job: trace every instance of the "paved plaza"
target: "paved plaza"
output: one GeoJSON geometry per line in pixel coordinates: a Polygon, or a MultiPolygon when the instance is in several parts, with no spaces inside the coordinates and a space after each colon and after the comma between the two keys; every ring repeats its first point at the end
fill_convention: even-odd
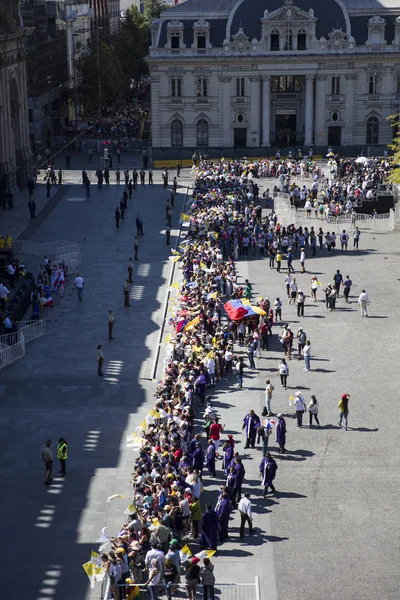
{"type": "MultiPolygon", "coordinates": [[[[262,600],[369,600],[398,598],[400,549],[398,544],[399,444],[397,430],[398,325],[400,316],[399,234],[362,234],[359,252],[329,254],[324,251],[306,262],[307,273],[294,275],[308,295],[312,273],[324,284],[330,283],[337,268],[354,281],[350,305],[338,300],[336,313],[326,311],[320,289],[318,304],[306,303],[305,317],[297,317],[295,307],[286,305],[284,271],[279,274],[268,268],[268,258],[252,257],[238,262],[240,278],[252,281],[255,297],[283,298],[283,322],[305,328],[312,345],[311,372],[303,372],[303,362],[290,361],[289,390],[281,389],[276,371],[282,354],[275,325],[273,342],[252,371],[245,370],[244,390],[235,390],[233,379],[217,388],[214,402],[228,433],[233,433],[246,470],[245,489],[252,492],[257,535],[240,540],[237,510],[231,521],[230,538],[213,559],[217,582],[253,583],[256,574],[261,578],[262,600]],[[272,410],[287,415],[287,455],[277,457],[276,495],[264,501],[258,471],[261,449],[244,450],[241,421],[250,408],[261,414],[266,377],[275,385],[272,410]],[[312,393],[319,399],[321,428],[297,428],[288,396],[301,389],[308,404],[312,393]],[[349,431],[339,429],[337,404],[343,392],[350,393],[349,431]],[[365,286],[371,298],[370,318],[362,319],[355,300],[365,286]]],[[[16,200],[15,213],[1,211],[0,231],[36,241],[64,239],[81,244],[83,261],[81,273],[86,282],[82,304],[72,292],[62,318],[48,327],[47,335],[28,346],[25,358],[0,372],[2,512],[1,522],[3,589],[7,600],[21,599],[92,600],[99,598],[99,587],[91,591],[81,565],[88,560],[103,526],[114,536],[124,521],[127,500],[104,501],[113,493],[129,494],[133,452],[126,447],[126,437],[142,420],[154,403],[153,373],[172,265],[164,237],[166,192],[161,185],[161,173],[155,173],[155,186],[138,187],[119,229],[115,228],[114,211],[123,190],[113,185],[98,192],[93,185],[89,201],[68,201],[85,195],[80,184],[65,184],[47,202],[44,185],[37,193],[38,217],[31,225],[25,194],[16,200]],[[70,443],[66,477],[46,488],[40,448],[47,438],[53,439],[53,450],[61,435],[70,443]],[[135,219],[139,212],[143,219],[145,236],[140,241],[139,260],[135,266],[130,308],[123,306],[123,286],[136,232],[135,219]],[[106,360],[103,379],[96,376],[96,346],[102,343],[106,360]],[[113,342],[107,339],[107,311],[112,308],[116,321],[113,342]]],[[[192,181],[188,170],[183,170],[175,206],[171,241],[175,243],[187,185],[192,181]]],[[[220,463],[212,485],[206,475],[206,499],[215,502],[217,487],[222,483],[220,463]]],[[[262,189],[274,187],[272,180],[262,180],[262,189]]],[[[273,455],[277,446],[271,441],[273,455]]]]}

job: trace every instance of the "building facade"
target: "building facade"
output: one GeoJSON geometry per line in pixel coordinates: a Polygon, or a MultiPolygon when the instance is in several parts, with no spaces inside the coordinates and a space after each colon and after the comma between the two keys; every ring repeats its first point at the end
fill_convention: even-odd
{"type": "Polygon", "coordinates": [[[69,108],[68,91],[68,80],[67,43],[65,23],[62,19],[64,4],[51,0],[44,2],[40,0],[22,0],[21,5],[21,13],[25,24],[29,29],[26,42],[28,80],[28,96],[29,138],[31,150],[36,156],[52,146],[53,131],[59,124],[63,124],[68,117],[69,108]]]}
{"type": "Polygon", "coordinates": [[[25,184],[31,164],[31,154],[29,146],[28,119],[27,92],[24,38],[27,32],[23,26],[20,10],[20,2],[16,0],[3,0],[0,4],[0,200],[9,189],[13,190],[17,183],[21,185],[25,184]]]}
{"type": "MultiPolygon", "coordinates": [[[[148,58],[152,90],[152,136],[154,149],[181,148],[202,150],[216,148],[251,148],[334,147],[383,147],[393,139],[393,129],[387,117],[400,110],[400,5],[396,0],[250,0],[189,0],[166,11],[152,24],[152,40],[148,58]]],[[[258,155],[255,149],[250,155],[258,155]]]]}

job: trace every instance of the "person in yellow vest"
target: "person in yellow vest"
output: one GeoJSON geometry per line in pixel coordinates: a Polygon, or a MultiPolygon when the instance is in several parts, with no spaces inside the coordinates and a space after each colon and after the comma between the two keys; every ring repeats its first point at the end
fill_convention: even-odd
{"type": "Polygon", "coordinates": [[[57,448],[57,458],[59,459],[61,468],[59,473],[62,477],[66,475],[66,463],[68,451],[68,445],[65,439],[60,437],[59,442],[57,448]]]}

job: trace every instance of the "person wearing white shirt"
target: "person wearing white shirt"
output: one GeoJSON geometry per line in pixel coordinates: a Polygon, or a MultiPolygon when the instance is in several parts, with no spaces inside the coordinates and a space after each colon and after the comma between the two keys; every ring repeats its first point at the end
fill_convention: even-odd
{"type": "Polygon", "coordinates": [[[290,300],[290,285],[292,282],[292,277],[290,273],[285,277],[285,283],[287,291],[287,295],[290,300]]]}
{"type": "Polygon", "coordinates": [[[253,533],[252,514],[252,510],[250,498],[250,494],[248,493],[239,501],[238,508],[241,517],[240,530],[240,539],[244,538],[244,528],[247,521],[249,528],[249,534],[252,535],[253,533]]]}
{"type": "Polygon", "coordinates": [[[150,550],[146,553],[145,562],[146,567],[149,569],[151,565],[151,560],[156,559],[157,560],[160,568],[162,567],[165,561],[165,556],[163,552],[159,549],[158,550],[157,546],[152,544],[152,549],[150,550]]]}
{"type": "Polygon", "coordinates": [[[365,290],[362,290],[362,291],[358,299],[358,303],[360,307],[362,317],[368,317],[367,308],[367,307],[370,302],[369,296],[368,295],[365,290]]]}
{"type": "Polygon", "coordinates": [[[4,284],[0,283],[0,306],[1,310],[5,310],[6,304],[6,298],[8,297],[9,293],[9,291],[4,284]]]}
{"type": "Polygon", "coordinates": [[[310,347],[310,342],[311,341],[307,340],[303,348],[304,364],[304,371],[309,371],[310,369],[310,357],[311,359],[310,352],[311,352],[310,347]]]}
{"type": "Polygon", "coordinates": [[[11,288],[14,288],[15,270],[15,268],[11,262],[8,266],[7,270],[11,288]]]}
{"type": "Polygon", "coordinates": [[[78,298],[81,302],[83,298],[84,279],[78,273],[76,278],[75,279],[75,286],[77,290],[78,298]]]}
{"type": "Polygon", "coordinates": [[[293,280],[290,284],[290,297],[289,304],[295,304],[297,293],[298,288],[297,283],[295,278],[293,278],[293,280]]]}
{"type": "Polygon", "coordinates": [[[207,361],[207,365],[208,379],[208,384],[213,387],[215,386],[215,361],[214,359],[210,357],[207,361]]]}
{"type": "Polygon", "coordinates": [[[297,421],[297,425],[300,429],[302,426],[302,422],[303,414],[307,409],[307,407],[304,399],[301,394],[301,392],[296,392],[294,401],[293,402],[294,408],[295,406],[297,421]]]}
{"type": "Polygon", "coordinates": [[[300,256],[301,272],[305,272],[305,252],[303,247],[301,248],[300,249],[300,256]]]}

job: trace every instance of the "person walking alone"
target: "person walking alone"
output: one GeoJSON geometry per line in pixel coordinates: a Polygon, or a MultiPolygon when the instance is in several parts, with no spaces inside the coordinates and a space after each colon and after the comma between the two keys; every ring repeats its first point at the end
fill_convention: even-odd
{"type": "Polygon", "coordinates": [[[311,351],[310,345],[311,347],[311,345],[309,340],[307,340],[303,348],[304,364],[304,371],[310,371],[311,351]]]}
{"type": "Polygon", "coordinates": [[[339,412],[340,410],[340,415],[338,425],[342,428],[342,424],[343,418],[346,432],[348,428],[348,419],[349,409],[348,405],[349,403],[350,395],[346,393],[344,393],[341,398],[341,399],[338,404],[339,412]]]}
{"type": "Polygon", "coordinates": [[[104,361],[104,354],[102,349],[102,345],[98,345],[97,348],[97,356],[98,372],[98,376],[103,376],[102,368],[104,361]]]}
{"type": "Polygon", "coordinates": [[[115,319],[112,313],[112,310],[109,310],[108,313],[108,332],[109,340],[113,340],[114,339],[112,333],[113,335],[113,328],[115,323],[115,319]]]}
{"type": "Polygon", "coordinates": [[[319,427],[320,427],[320,423],[318,418],[319,406],[318,402],[315,395],[311,395],[311,400],[308,406],[309,418],[309,427],[312,427],[312,423],[313,419],[314,418],[318,426],[319,427]]]}
{"type": "Polygon", "coordinates": [[[166,243],[169,247],[170,243],[171,227],[172,226],[167,225],[166,228],[166,243]]]}
{"type": "Polygon", "coordinates": [[[276,441],[279,446],[279,454],[283,454],[286,453],[285,445],[286,441],[286,422],[282,414],[277,414],[278,422],[276,425],[275,431],[276,437],[276,441]]]}
{"type": "Polygon", "coordinates": [[[121,214],[119,207],[117,206],[115,210],[115,216],[116,228],[118,228],[120,227],[119,222],[120,224],[121,214]]]}
{"type": "Polygon", "coordinates": [[[265,457],[262,460],[259,467],[263,485],[264,486],[263,497],[265,498],[268,492],[268,488],[271,488],[272,493],[275,493],[275,488],[273,484],[273,481],[275,478],[278,467],[276,462],[271,456],[270,452],[267,452],[265,457]]]}
{"type": "Polygon", "coordinates": [[[34,198],[30,198],[28,205],[30,213],[30,216],[31,220],[35,220],[36,216],[36,204],[33,199],[34,198]]]}
{"type": "Polygon", "coordinates": [[[271,416],[272,415],[271,408],[271,403],[273,390],[275,389],[273,385],[271,383],[269,379],[266,380],[265,397],[265,404],[267,411],[267,416],[271,416]]]}
{"type": "Polygon", "coordinates": [[[285,359],[281,359],[281,361],[278,368],[278,373],[280,377],[282,386],[286,389],[287,389],[287,378],[289,374],[289,369],[285,359]]]}
{"type": "Polygon", "coordinates": [[[143,230],[143,221],[139,214],[138,213],[136,220],[137,235],[139,236],[143,236],[144,235],[143,230]]]}
{"type": "Polygon", "coordinates": [[[80,302],[81,300],[82,302],[83,298],[84,280],[80,275],[78,272],[76,279],[75,277],[75,287],[77,290],[78,298],[80,302]]]}
{"type": "Polygon", "coordinates": [[[130,307],[129,297],[130,295],[130,290],[129,279],[128,279],[124,282],[123,286],[124,300],[124,306],[130,307]]]}
{"type": "Polygon", "coordinates": [[[367,294],[365,289],[363,289],[358,299],[358,303],[360,307],[362,317],[368,317],[367,308],[367,307],[370,302],[370,300],[368,294],[367,294]]]}
{"type": "Polygon", "coordinates": [[[252,510],[250,498],[250,493],[246,493],[244,497],[239,501],[238,509],[240,514],[241,519],[240,526],[240,532],[239,536],[242,540],[244,536],[244,528],[246,523],[248,523],[249,529],[249,534],[252,535],[253,533],[252,510]]]}
{"type": "Polygon", "coordinates": [[[41,456],[45,467],[45,484],[50,485],[53,480],[52,478],[52,474],[53,456],[51,446],[51,441],[47,440],[45,444],[42,448],[41,456]]]}
{"type": "Polygon", "coordinates": [[[346,275],[346,278],[343,283],[343,293],[345,300],[346,303],[349,303],[349,296],[351,289],[352,284],[352,280],[349,277],[349,275],[346,275]]]}
{"type": "Polygon", "coordinates": [[[60,463],[60,469],[59,474],[64,477],[66,474],[66,463],[68,452],[68,445],[65,439],[63,438],[59,438],[59,444],[58,442],[56,453],[60,463]]]}

